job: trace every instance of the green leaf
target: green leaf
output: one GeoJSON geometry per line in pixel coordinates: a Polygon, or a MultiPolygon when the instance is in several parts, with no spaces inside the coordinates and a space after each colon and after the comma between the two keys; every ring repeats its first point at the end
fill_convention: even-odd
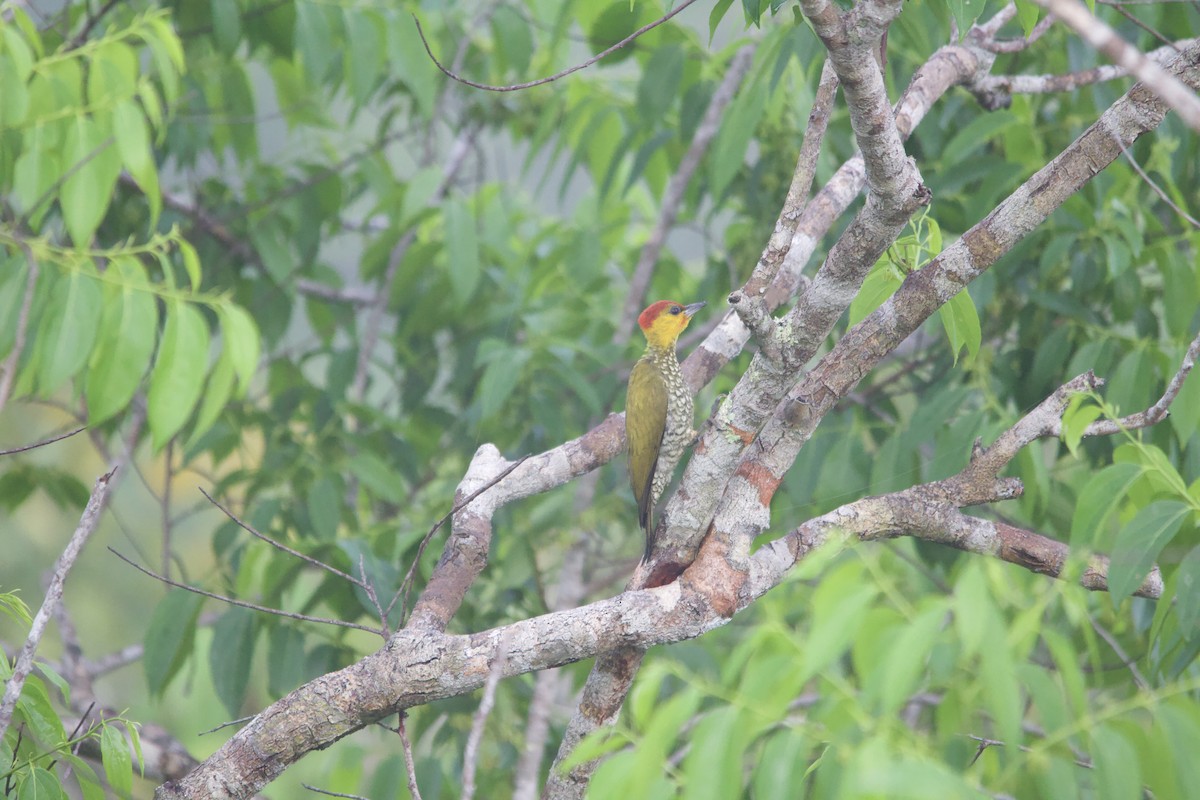
{"type": "Polygon", "coordinates": [[[902,279],[897,270],[882,258],[868,275],[849,308],[849,325],[854,326],[876,309],[892,296],[902,283],[902,279]]]}
{"type": "Polygon", "coordinates": [[[977,309],[965,288],[939,308],[939,316],[948,337],[954,356],[954,361],[957,365],[959,352],[965,347],[968,353],[966,363],[970,364],[977,355],[981,344],[981,329],[977,309]]]}
{"type": "Polygon", "coordinates": [[[763,115],[768,97],[768,82],[764,79],[749,81],[728,108],[708,157],[708,176],[711,194],[715,200],[720,200],[734,177],[743,165],[749,143],[763,115]]]}
{"type": "Polygon", "coordinates": [[[25,134],[22,151],[13,169],[12,188],[16,209],[29,216],[31,225],[37,227],[49,206],[45,198],[54,196],[53,188],[64,170],[60,144],[54,140],[48,125],[38,124],[25,134]]]}
{"type": "Polygon", "coordinates": [[[16,800],[64,800],[68,797],[62,788],[57,777],[52,773],[41,767],[34,766],[18,785],[16,795],[16,800]]]}
{"type": "Polygon", "coordinates": [[[199,290],[202,280],[202,272],[198,255],[194,247],[187,240],[180,239],[177,243],[185,271],[188,277],[191,289],[194,293],[199,290]]]}
{"type": "Polygon", "coordinates": [[[1177,616],[1180,631],[1184,638],[1190,640],[1200,631],[1200,547],[1194,547],[1182,560],[1176,574],[1175,612],[1177,616]]]}
{"type": "Polygon", "coordinates": [[[329,540],[335,539],[340,521],[341,513],[341,499],[339,491],[331,479],[326,477],[315,482],[310,488],[306,497],[307,507],[315,538],[329,540]]]}
{"type": "Polygon", "coordinates": [[[1070,399],[1062,416],[1061,427],[1061,437],[1072,455],[1078,457],[1078,447],[1088,426],[1102,415],[1103,409],[1094,403],[1087,394],[1076,394],[1070,399]]]}
{"type": "Polygon", "coordinates": [[[355,454],[348,463],[349,469],[362,484],[364,488],[368,489],[376,499],[397,503],[403,501],[406,482],[401,474],[390,466],[380,457],[368,451],[363,451],[355,454]]]}
{"type": "Polygon", "coordinates": [[[943,603],[939,602],[907,623],[894,642],[886,659],[886,666],[881,671],[882,679],[878,684],[878,707],[881,714],[893,714],[911,697],[925,668],[929,655],[946,620],[949,610],[943,603]]]}
{"type": "Polygon", "coordinates": [[[50,748],[57,747],[67,740],[61,719],[55,710],[44,684],[37,676],[29,675],[26,680],[16,707],[18,712],[43,746],[50,748]]]}
{"type": "Polygon", "coordinates": [[[446,247],[451,288],[458,306],[465,307],[475,290],[482,275],[482,266],[480,262],[479,246],[474,217],[461,201],[448,199],[444,207],[446,238],[446,247]]]}
{"type": "Polygon", "coordinates": [[[482,419],[488,419],[500,411],[516,386],[521,377],[523,368],[532,355],[528,349],[512,349],[498,355],[489,361],[481,379],[477,394],[480,404],[482,419]]]}
{"type": "Polygon", "coordinates": [[[237,378],[241,394],[244,395],[257,369],[261,345],[259,331],[253,319],[245,309],[233,303],[222,303],[217,309],[221,326],[222,340],[222,353],[228,353],[237,378]]]}
{"type": "MultiPolygon", "coordinates": [[[[0,256],[0,320],[17,320],[24,300],[28,281],[29,267],[24,259],[16,256],[8,257],[0,256]]],[[[7,356],[15,344],[16,324],[0,325],[0,358],[7,356]]]]}
{"type": "Polygon", "coordinates": [[[112,125],[119,156],[125,168],[145,194],[150,210],[148,229],[154,229],[161,211],[162,202],[157,169],[153,156],[146,117],[133,100],[128,99],[115,104],[112,113],[112,125]]]}
{"type": "Polygon", "coordinates": [[[268,636],[268,689],[272,696],[281,697],[304,681],[307,676],[305,666],[304,635],[294,627],[288,624],[274,624],[270,629],[268,636]]]}
{"type": "Polygon", "coordinates": [[[520,80],[527,80],[526,74],[535,48],[529,25],[521,15],[511,7],[504,5],[496,9],[491,18],[491,25],[502,74],[512,73],[520,80]]]}
{"type": "Polygon", "coordinates": [[[59,197],[65,224],[73,242],[80,247],[89,247],[94,233],[107,211],[121,167],[121,160],[114,143],[114,139],[91,118],[80,116],[73,119],[67,128],[62,165],[70,173],[63,182],[59,197]]]}
{"type": "Polygon", "coordinates": [[[334,33],[326,7],[321,3],[304,1],[295,3],[295,21],[294,40],[297,53],[311,83],[315,85],[323,81],[333,62],[334,49],[334,33]]]}
{"type": "Polygon", "coordinates": [[[180,430],[195,408],[208,371],[209,333],[207,325],[201,313],[194,307],[181,300],[175,299],[168,302],[164,329],[151,377],[147,399],[148,407],[148,420],[155,448],[160,448],[180,430]]]}
{"type": "Polygon", "coordinates": [[[1163,549],[1179,529],[1184,519],[1190,512],[1190,507],[1184,503],[1172,500],[1159,500],[1141,510],[1118,532],[1110,562],[1108,579],[1109,591],[1116,604],[1130,595],[1139,587],[1163,549]]]}
{"type": "Polygon", "coordinates": [[[210,0],[211,14],[213,29],[213,38],[219,50],[227,56],[232,56],[238,47],[241,36],[241,20],[237,0],[210,0]]]}
{"type": "Polygon", "coordinates": [[[70,705],[71,691],[70,684],[56,671],[47,663],[39,661],[35,663],[38,670],[46,680],[56,688],[64,701],[68,706],[70,705]]]}
{"type": "Polygon", "coordinates": [[[142,662],[149,690],[153,695],[160,696],[192,651],[194,643],[196,623],[203,601],[202,596],[182,589],[171,589],[155,607],[144,637],[144,653],[142,662]]]}
{"type": "Polygon", "coordinates": [[[1092,760],[1095,771],[1095,784],[1100,800],[1138,800],[1143,797],[1138,758],[1134,749],[1123,735],[1110,726],[1105,725],[1090,729],[1089,734],[1092,744],[1092,760]]]}
{"type": "Polygon", "coordinates": [[[148,289],[145,269],[137,258],[117,258],[110,262],[107,274],[118,279],[119,283],[106,283],[103,315],[96,344],[91,356],[85,382],[89,424],[95,425],[105,421],[128,407],[150,364],[158,331],[158,314],[155,299],[148,289]]]}
{"type": "MultiPolygon", "coordinates": [[[[386,53],[385,33],[388,27],[381,15],[373,10],[346,6],[342,10],[347,40],[353,44],[345,49],[345,69],[350,90],[355,100],[360,104],[365,104],[379,82],[384,70],[386,53]]],[[[497,12],[504,11],[507,7],[502,7],[497,12]]]]}
{"type": "Polygon", "coordinates": [[[636,103],[638,111],[646,119],[654,119],[663,116],[676,102],[683,73],[684,54],[680,46],[668,45],[656,49],[647,62],[638,86],[636,103]]]}
{"type": "Polygon", "coordinates": [[[1039,20],[1041,11],[1040,7],[1035,3],[1030,0],[1016,0],[1017,17],[1022,29],[1023,35],[1027,38],[1031,35],[1039,20]]]}
{"type": "Polygon", "coordinates": [[[137,55],[133,48],[122,41],[109,39],[100,43],[94,51],[88,65],[88,104],[95,108],[106,108],[117,102],[131,99],[137,91],[138,76],[139,72],[137,55]]]}
{"type": "Polygon", "coordinates": [[[106,792],[99,777],[88,762],[81,759],[76,760],[73,756],[65,755],[64,757],[71,765],[83,800],[106,800],[106,792]]]}
{"type": "Polygon", "coordinates": [[[106,777],[111,788],[122,797],[131,797],[133,771],[131,758],[126,740],[116,724],[105,724],[102,729],[100,739],[102,759],[106,777]]]}
{"type": "Polygon", "coordinates": [[[868,583],[862,583],[856,586],[843,584],[840,596],[835,599],[828,595],[827,582],[818,587],[813,604],[813,625],[805,645],[805,653],[799,672],[806,678],[816,674],[842,655],[849,646],[857,629],[878,591],[877,587],[868,583]]]}
{"type": "Polygon", "coordinates": [[[1142,465],[1131,463],[1118,463],[1110,465],[1091,477],[1080,493],[1071,525],[1070,544],[1072,550],[1090,546],[1097,541],[1097,536],[1103,524],[1124,498],[1129,488],[1143,473],[1142,465]]]}
{"type": "Polygon", "coordinates": [[[250,609],[235,607],[226,612],[215,622],[209,660],[213,683],[218,697],[232,717],[238,717],[249,678],[254,646],[257,634],[256,614],[250,609]]]}
{"type": "Polygon", "coordinates": [[[725,16],[732,4],[733,0],[717,0],[710,12],[708,23],[709,38],[708,43],[710,47],[717,28],[725,16]]]}
{"type": "MultiPolygon", "coordinates": [[[[965,36],[971,27],[984,11],[986,4],[986,0],[947,0],[947,4],[957,23],[960,37],[965,36]]],[[[949,163],[958,163],[953,161],[949,163]]]]}
{"type": "Polygon", "coordinates": [[[1189,374],[1171,406],[1170,422],[1181,444],[1186,443],[1190,440],[1200,424],[1200,374],[1189,374]]]}
{"type": "Polygon", "coordinates": [[[689,800],[721,800],[740,796],[742,785],[742,764],[746,742],[744,735],[739,735],[737,720],[739,714],[736,706],[725,706],[703,716],[687,735],[689,750],[684,759],[683,766],[689,800]]]}
{"type": "Polygon", "coordinates": [[[276,222],[252,225],[250,232],[250,238],[263,263],[269,276],[279,285],[287,282],[294,268],[295,260],[288,246],[286,236],[276,222]]]}
{"type": "MultiPolygon", "coordinates": [[[[1020,118],[1008,111],[999,111],[977,116],[969,123],[957,131],[940,153],[941,163],[948,165],[959,165],[969,156],[985,146],[989,142],[1003,134],[1009,128],[1021,124],[1020,118]]],[[[964,33],[969,30],[970,24],[959,29],[964,33]]],[[[974,0],[974,5],[982,6],[981,0],[974,0]]],[[[959,0],[951,0],[952,4],[959,0]]]]}
{"type": "Polygon", "coordinates": [[[445,80],[428,58],[412,17],[407,13],[401,13],[399,18],[387,26],[388,48],[395,73],[413,94],[422,117],[427,119],[434,110],[436,93],[445,80]]]}
{"type": "Polygon", "coordinates": [[[760,18],[764,9],[762,0],[742,0],[742,5],[747,25],[753,25],[758,28],[760,18]]]}
{"type": "Polygon", "coordinates": [[[198,408],[195,421],[188,442],[188,450],[209,430],[227,406],[235,385],[235,373],[228,350],[223,350],[209,377],[198,408]]]}
{"type": "Polygon", "coordinates": [[[30,94],[25,78],[21,73],[21,69],[10,53],[0,53],[0,85],[5,86],[5,91],[0,98],[0,130],[19,129],[30,107],[30,94]]]}
{"type": "Polygon", "coordinates": [[[67,379],[75,375],[86,363],[95,342],[102,308],[100,284],[91,274],[90,261],[54,281],[54,289],[41,320],[34,345],[37,349],[38,367],[38,387],[41,393],[48,395],[53,392],[67,379]]]}

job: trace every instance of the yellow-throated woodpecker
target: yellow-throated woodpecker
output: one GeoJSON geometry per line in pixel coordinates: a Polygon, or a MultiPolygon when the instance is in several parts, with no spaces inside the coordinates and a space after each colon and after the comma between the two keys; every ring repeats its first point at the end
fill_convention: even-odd
{"type": "Polygon", "coordinates": [[[645,353],[632,369],[628,386],[625,423],[628,448],[629,474],[638,509],[639,521],[646,534],[645,558],[649,557],[653,542],[653,508],[670,481],[675,468],[695,433],[693,429],[693,396],[683,378],[676,353],[676,341],[695,313],[705,306],[704,302],[685,305],[672,301],[659,301],[646,308],[639,316],[638,322],[648,342],[645,353]]]}

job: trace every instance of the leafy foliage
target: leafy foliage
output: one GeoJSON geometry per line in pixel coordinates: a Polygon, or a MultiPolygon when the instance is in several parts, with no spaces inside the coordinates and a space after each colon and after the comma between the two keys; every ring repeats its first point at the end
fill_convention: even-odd
{"type": "MultiPolygon", "coordinates": [[[[210,590],[293,611],[379,625],[372,598],[342,579],[265,544],[213,512],[192,520],[196,478],[264,535],[371,584],[386,606],[431,524],[447,512],[472,450],[489,440],[511,455],[542,450],[578,435],[620,404],[625,370],[637,348],[615,336],[631,273],[674,174],[735,51],[753,37],[754,63],[689,185],[648,294],[717,303],[755,264],[787,188],[824,53],[789,4],[727,0],[692,9],[591,68],[526,93],[481,93],[447,82],[428,58],[408,9],[378,3],[272,2],[146,3],[96,10],[74,2],[53,25],[13,5],[0,32],[0,361],[16,365],[7,435],[78,419],[109,453],[129,451],[152,488],[122,487],[139,511],[128,535],[147,556],[210,590]]],[[[619,731],[578,755],[611,754],[592,784],[592,796],[777,796],[782,785],[814,797],[921,796],[1184,797],[1196,782],[1188,745],[1200,736],[1196,657],[1200,649],[1200,380],[1189,378],[1166,424],[1108,441],[1080,437],[1087,423],[1143,409],[1158,397],[1200,324],[1200,234],[1160,201],[1131,166],[1108,168],[858,388],[858,400],[828,416],[775,497],[773,533],[855,498],[946,476],[965,465],[976,436],[988,440],[1069,378],[1090,368],[1109,380],[1105,394],[1071,408],[1061,440],[1029,448],[1012,467],[1026,494],[997,510],[1009,521],[1070,540],[1076,576],[1093,553],[1113,556],[1111,596],[929,546],[898,541],[825,554],[724,631],[651,655],[619,731]],[[1129,596],[1153,562],[1162,566],[1170,595],[1157,605],[1129,596]]],[[[1123,90],[1106,83],[1073,93],[1017,96],[1006,111],[984,112],[965,91],[947,94],[907,144],[936,200],[874,268],[836,339],[1060,150],[1123,90]]],[[[215,605],[146,582],[133,629],[109,632],[114,645],[143,640],[147,693],[172,705],[194,697],[188,731],[215,726],[377,646],[377,639],[215,605]]],[[[586,550],[591,596],[613,591],[639,551],[624,474],[608,468],[590,489],[566,487],[504,511],[487,570],[452,625],[465,633],[549,610],[566,550],[586,550]]],[[[418,10],[431,50],[452,69],[481,82],[521,81],[554,72],[666,13],[655,3],[528,3],[418,10]]],[[[93,772],[73,756],[47,684],[32,675],[19,711],[33,739],[0,751],[21,786],[51,787],[67,762],[86,797],[93,772]]],[[[934,49],[996,9],[994,2],[909,2],[889,35],[885,73],[894,97],[934,49]]],[[[465,697],[415,709],[408,718],[424,797],[459,796],[463,747],[478,701],[465,697]]],[[[89,465],[49,452],[2,462],[0,505],[13,520],[34,519],[43,496],[74,513],[86,498],[89,465]]],[[[504,796],[523,741],[532,677],[502,683],[480,755],[480,796],[504,796]]],[[[365,734],[322,763],[329,790],[386,796],[405,783],[394,740],[365,734]]],[[[1172,118],[1130,153],[1175,203],[1196,213],[1197,137],[1172,118]]],[[[1098,60],[1056,28],[1024,54],[999,55],[994,73],[1078,71],[1098,60]]],[[[820,184],[855,150],[847,116],[835,110],[816,175],[820,184]]],[[[1200,28],[1194,7],[1143,5],[1130,12],[1152,27],[1185,36],[1200,28]]],[[[99,735],[109,783],[120,791],[130,753],[105,726],[99,735]]],[[[705,410],[749,363],[742,355],[696,402],[705,410]]],[[[1038,7],[1021,1],[1012,36],[1037,24],[1038,7]]],[[[1151,35],[1127,23],[1121,33],[1149,50],[1151,35]]],[[[439,549],[435,540],[417,570],[427,576],[439,549]]]]}

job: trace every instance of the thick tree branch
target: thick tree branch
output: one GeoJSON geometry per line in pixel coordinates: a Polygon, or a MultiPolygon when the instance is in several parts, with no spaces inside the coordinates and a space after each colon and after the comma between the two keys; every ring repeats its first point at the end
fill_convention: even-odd
{"type": "MultiPolygon", "coordinates": [[[[1127,77],[1130,73],[1127,68],[1117,65],[1102,65],[1086,70],[1064,74],[1024,75],[985,75],[969,87],[985,108],[996,108],[1009,105],[1011,94],[1056,93],[1070,91],[1086,85],[1127,77]]],[[[1159,65],[1174,57],[1179,51],[1195,41],[1187,38],[1147,53],[1146,57],[1159,65]]]]}
{"type": "MultiPolygon", "coordinates": [[[[977,502],[971,488],[990,480],[992,498],[1014,497],[1020,486],[996,474],[1019,449],[1046,434],[1072,394],[1092,388],[1096,379],[1089,373],[1067,383],[997,439],[984,458],[975,458],[959,475],[892,494],[858,500],[809,521],[761,549],[749,559],[736,596],[726,596],[727,585],[696,574],[696,564],[678,582],[651,589],[634,590],[583,607],[555,612],[472,635],[451,635],[429,628],[410,627],[395,633],[381,650],[342,670],[319,677],[264,710],[197,769],[178,782],[161,786],[157,798],[241,798],[255,792],[305,753],[322,748],[367,725],[411,707],[483,688],[494,675],[511,676],[570,663],[621,647],[639,655],[650,646],[692,638],[720,626],[782,580],[790,569],[815,548],[838,535],[873,540],[909,535],[996,557],[1038,573],[1060,575],[1067,556],[1066,545],[1032,532],[962,514],[959,507],[977,502]]],[[[1107,561],[1095,558],[1079,582],[1088,589],[1103,590],[1107,584],[1107,561]]],[[[1163,591],[1161,575],[1154,569],[1135,594],[1157,598],[1163,591]]],[[[548,791],[553,797],[573,787],[555,783],[548,791]]]]}
{"type": "MultiPolygon", "coordinates": [[[[1120,99],[1069,147],[924,268],[909,275],[895,295],[847,333],[803,380],[791,391],[757,439],[755,449],[744,457],[736,470],[742,480],[733,482],[725,491],[715,524],[717,534],[739,540],[735,552],[741,554],[769,519],[769,502],[787,469],[826,413],[893,349],[963,287],[986,270],[1141,135],[1159,125],[1168,109],[1150,89],[1140,84],[1120,99]]],[[[1200,83],[1200,44],[1191,46],[1171,63],[1170,69],[1190,84],[1200,83]]],[[[715,557],[724,550],[718,545],[709,555],[715,557]]]]}
{"type": "Polygon", "coordinates": [[[1124,40],[1106,23],[1091,14],[1085,5],[1077,0],[1034,0],[1052,13],[1062,22],[1070,27],[1091,45],[1137,78],[1181,116],[1185,123],[1194,130],[1200,131],[1200,98],[1193,87],[1189,86],[1154,62],[1139,50],[1124,40]]]}
{"type": "MultiPolygon", "coordinates": [[[[665,507],[656,538],[659,544],[654,563],[635,572],[630,587],[667,582],[695,557],[698,533],[706,530],[724,485],[743,450],[750,443],[778,396],[763,393],[750,373],[774,363],[757,357],[746,375],[712,418],[713,423],[702,435],[680,485],[665,507]]],[[[800,271],[824,235],[864,186],[866,175],[862,154],[848,161],[806,206],[798,201],[799,192],[789,194],[771,242],[748,285],[770,284],[764,295],[768,309],[774,309],[791,296],[799,282],[800,271]],[[791,241],[779,242],[781,232],[790,232],[791,241]]],[[[895,128],[906,137],[942,94],[955,84],[969,82],[989,69],[995,57],[978,45],[991,38],[1016,10],[1010,5],[970,32],[964,44],[941,48],[916,74],[895,112],[895,128]]],[[[589,677],[579,707],[564,736],[557,760],[561,761],[587,733],[614,722],[641,663],[641,653],[630,647],[601,655],[589,677]]],[[[694,364],[705,375],[725,361],[712,353],[738,352],[747,339],[748,331],[732,313],[684,364],[685,376],[694,364]]],[[[585,789],[591,767],[584,765],[564,776],[553,768],[547,787],[547,796],[578,797],[585,789]]],[[[767,355],[776,347],[759,341],[767,355]]],[[[775,333],[765,320],[757,327],[775,333]]],[[[693,388],[707,381],[689,380],[693,388]]],[[[834,87],[829,83],[830,102],[834,87]]]]}
{"type": "Polygon", "coordinates": [[[98,478],[76,529],[57,561],[43,602],[32,622],[30,631],[14,663],[0,703],[0,740],[7,731],[26,679],[33,668],[33,659],[55,608],[61,601],[66,578],[89,538],[95,530],[109,493],[110,480],[115,472],[110,471],[98,478]]]}

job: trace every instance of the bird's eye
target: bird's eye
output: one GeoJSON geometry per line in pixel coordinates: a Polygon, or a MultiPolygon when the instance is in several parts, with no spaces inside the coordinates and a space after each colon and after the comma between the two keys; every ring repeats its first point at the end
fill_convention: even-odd
{"type": "Polygon", "coordinates": [[[679,315],[682,311],[682,307],[678,306],[679,305],[675,305],[670,308],[670,313],[673,315],[679,315]]]}

